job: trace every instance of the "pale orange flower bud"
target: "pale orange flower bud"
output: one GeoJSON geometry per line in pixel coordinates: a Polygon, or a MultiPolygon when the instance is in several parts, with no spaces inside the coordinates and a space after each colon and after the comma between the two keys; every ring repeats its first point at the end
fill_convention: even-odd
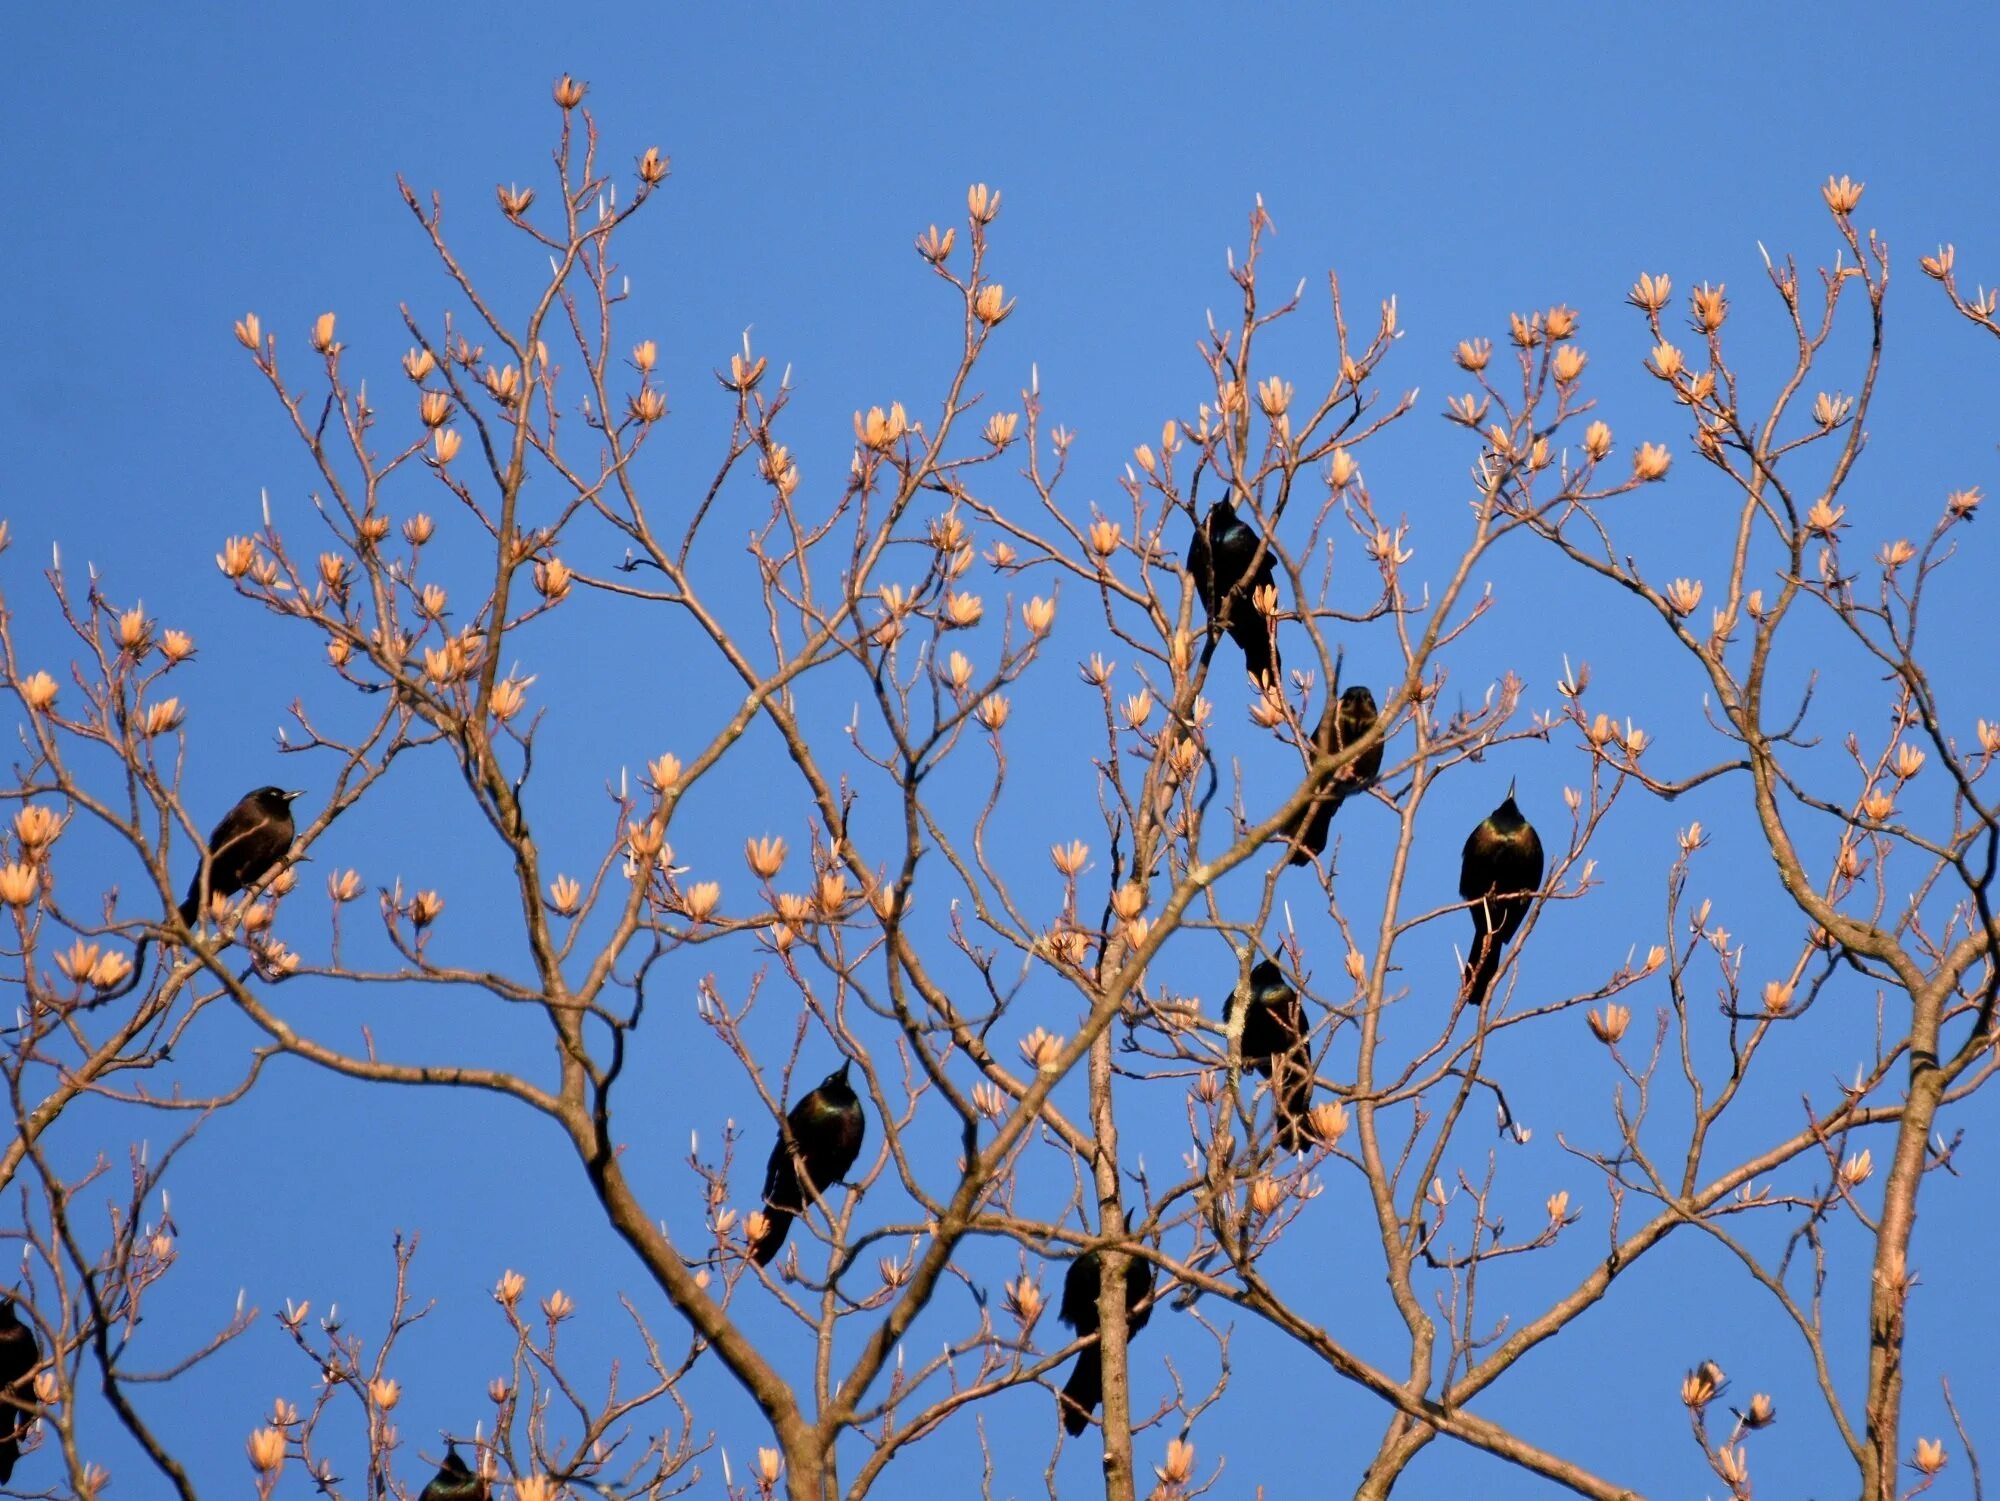
{"type": "Polygon", "coordinates": [[[433,432],[433,462],[439,466],[449,465],[460,451],[461,439],[456,430],[443,426],[433,432]]]}
{"type": "Polygon", "coordinates": [[[1824,496],[1817,498],[1805,517],[1808,532],[1819,535],[1831,540],[1842,523],[1845,512],[1845,506],[1832,507],[1824,496]]]}
{"type": "Polygon", "coordinates": [[[555,102],[565,111],[573,109],[583,101],[589,85],[575,79],[570,74],[563,74],[552,87],[552,94],[555,102]]]}
{"type": "Polygon", "coordinates": [[[1677,577],[1663,593],[1664,600],[1675,615],[1684,617],[1692,613],[1699,603],[1704,589],[1700,581],[1677,577]]]}
{"type": "Polygon", "coordinates": [[[670,169],[670,159],[663,155],[657,146],[651,146],[640,158],[636,168],[639,176],[648,187],[656,186],[667,176],[670,169]]]}
{"type": "Polygon", "coordinates": [[[1016,433],[1019,417],[1018,413],[1009,412],[995,414],[988,419],[982,435],[987,443],[997,449],[1005,447],[1013,441],[1016,433]]]}
{"type": "Polygon", "coordinates": [[[878,451],[887,451],[908,431],[908,420],[901,403],[893,403],[886,415],[881,407],[871,407],[865,415],[858,411],[854,414],[854,427],[857,439],[867,448],[878,451]]]}
{"type": "Polygon", "coordinates": [[[1919,261],[1920,269],[1927,275],[1942,281],[1950,275],[1953,269],[1955,258],[1955,247],[1947,244],[1940,246],[1937,252],[1933,255],[1922,256],[1919,261]]]}
{"type": "Polygon", "coordinates": [[[1022,607],[1023,621],[1035,637],[1045,636],[1052,627],[1056,612],[1055,602],[1051,599],[1035,597],[1022,607]]]}
{"type": "Polygon", "coordinates": [[[1003,286],[998,283],[989,283],[979,289],[974,299],[973,307],[974,315],[980,323],[989,327],[995,326],[1009,315],[1013,309],[1015,302],[1006,300],[1003,286]]]}
{"type": "Polygon", "coordinates": [[[1039,1070],[1053,1068],[1063,1049],[1065,1039],[1038,1026],[1023,1039],[1020,1045],[1021,1054],[1029,1064],[1039,1070]]]}
{"type": "Polygon", "coordinates": [[[782,1458],[779,1450],[771,1447],[759,1447],[757,1454],[757,1474],[765,1485],[775,1485],[782,1471],[782,1458]]]}
{"type": "Polygon", "coordinates": [[[648,820],[644,823],[627,822],[627,846],[632,856],[643,864],[652,860],[664,847],[664,825],[657,818],[648,820]]]}
{"type": "Polygon", "coordinates": [[[394,1408],[400,1398],[400,1383],[390,1378],[382,1377],[372,1380],[369,1384],[369,1395],[377,1407],[386,1412],[394,1408]]]}
{"type": "Polygon", "coordinates": [[[1567,1220],[1569,1196],[1566,1190],[1550,1196],[1545,1205],[1551,1223],[1561,1225],[1567,1220]]]}
{"type": "Polygon", "coordinates": [[[559,1287],[541,1301],[541,1309],[545,1317],[552,1322],[559,1322],[571,1316],[576,1305],[559,1287]]]}
{"type": "Polygon", "coordinates": [[[651,372],[654,368],[657,360],[657,344],[651,339],[642,341],[635,345],[632,351],[632,364],[643,373],[651,372]]]}
{"type": "Polygon", "coordinates": [[[1312,1107],[1308,1115],[1308,1126],[1311,1133],[1322,1145],[1330,1149],[1335,1146],[1348,1130],[1349,1114],[1346,1106],[1337,1100],[1320,1102],[1312,1107]]]}
{"type": "Polygon", "coordinates": [[[255,352],[261,350],[263,341],[260,320],[253,311],[234,324],[235,334],[241,344],[255,352]]]}
{"type": "Polygon", "coordinates": [[[988,224],[996,217],[1000,207],[1001,193],[996,189],[990,190],[986,184],[978,183],[969,188],[967,198],[968,211],[972,220],[981,225],[988,224]]]}
{"type": "Polygon", "coordinates": [[[335,314],[330,311],[318,316],[311,331],[310,338],[311,347],[317,352],[325,353],[334,348],[335,314]]]}
{"type": "Polygon", "coordinates": [[[1629,1008],[1613,1003],[1607,1003],[1602,1010],[1587,1013],[1586,1020],[1590,1029],[1600,1042],[1608,1046],[1616,1045],[1625,1034],[1630,1024],[1631,1014],[1629,1008]]]}
{"type": "Polygon", "coordinates": [[[489,707],[495,719],[504,722],[514,717],[524,707],[527,689],[537,679],[533,676],[524,679],[508,678],[494,684],[489,707]]]}
{"type": "Polygon", "coordinates": [[[1872,1153],[1866,1148],[1849,1156],[1840,1164],[1839,1175],[1842,1184],[1850,1188],[1860,1185],[1872,1175],[1872,1153]]]}
{"type": "Polygon", "coordinates": [[[18,690],[29,709],[36,712],[46,711],[54,702],[59,692],[57,681],[46,671],[38,671],[17,683],[18,690]]]}
{"type": "Polygon", "coordinates": [[[1081,871],[1088,859],[1088,846],[1080,841],[1073,841],[1069,844],[1052,846],[1050,851],[1052,860],[1059,872],[1068,877],[1073,877],[1081,871]]]}
{"type": "Polygon", "coordinates": [[[1259,1216],[1269,1215],[1281,1206],[1286,1196],[1285,1186],[1266,1173],[1253,1180],[1249,1190],[1249,1204],[1252,1211],[1259,1216]]]}
{"type": "Polygon", "coordinates": [[[719,904],[721,887],[717,880],[693,884],[682,893],[683,910],[692,921],[699,923],[707,921],[719,904]]]}
{"type": "Polygon", "coordinates": [[[1648,313],[1657,313],[1669,300],[1671,293],[1671,278],[1666,275],[1654,276],[1642,273],[1628,294],[1628,301],[1648,313]]]}
{"type": "Polygon", "coordinates": [[[452,403],[449,393],[437,390],[425,390],[420,397],[420,418],[425,427],[434,429],[442,426],[450,416],[452,403]]]}
{"type": "Polygon", "coordinates": [[[1101,558],[1109,558],[1117,551],[1122,542],[1122,528],[1119,523],[1101,518],[1093,522],[1088,534],[1090,549],[1101,558]]]}
{"type": "Polygon", "coordinates": [[[184,714],[177,698],[169,697],[150,705],[146,710],[140,727],[142,735],[149,738],[172,731],[183,722],[184,714]]]}
{"type": "Polygon", "coordinates": [[[1509,313],[1510,337],[1516,346],[1523,349],[1533,348],[1542,341],[1543,331],[1540,313],[1533,314],[1524,320],[1519,314],[1509,313]]]}
{"type": "Polygon", "coordinates": [[[1570,338],[1576,330],[1578,319],[1576,312],[1565,305],[1558,305],[1549,309],[1544,319],[1544,327],[1549,339],[1558,341],[1570,338]]]}
{"type": "Polygon", "coordinates": [[[246,1454],[254,1469],[266,1474],[273,1474],[282,1468],[286,1455],[286,1437],[278,1428],[266,1427],[253,1430],[246,1442],[246,1454]]]}
{"type": "Polygon", "coordinates": [[[1886,820],[1893,814],[1895,806],[1893,796],[1881,789],[1877,789],[1866,796],[1861,803],[1861,811],[1868,817],[1878,822],[1886,820]]]}
{"type": "Polygon", "coordinates": [[[0,867],[0,903],[20,909],[34,901],[39,887],[39,878],[33,866],[22,863],[10,863],[0,867]]]}
{"type": "Polygon", "coordinates": [[[1948,1458],[1941,1440],[1932,1438],[1917,1438],[1911,1465],[1925,1475],[1934,1475],[1946,1466],[1948,1458]]]}
{"type": "Polygon", "coordinates": [[[1155,1468],[1160,1480],[1171,1486],[1183,1485],[1192,1474],[1195,1457],[1195,1448],[1191,1441],[1176,1437],[1168,1446],[1165,1463],[1155,1468]]]}
{"type": "Polygon", "coordinates": [[[59,971],[70,979],[80,981],[85,978],[96,965],[100,957],[100,950],[96,944],[88,944],[78,937],[66,950],[58,952],[55,962],[59,971]]]}
{"type": "Polygon", "coordinates": [[[921,255],[936,266],[949,258],[955,241],[955,229],[949,227],[940,232],[936,225],[932,223],[925,233],[917,237],[915,245],[921,255]]]}
{"type": "Polygon", "coordinates": [[[52,844],[63,831],[63,819],[54,810],[40,805],[29,804],[20,808],[12,821],[16,838],[28,852],[39,852],[52,844]]]}
{"type": "Polygon", "coordinates": [[[787,853],[787,847],[784,839],[773,836],[766,836],[747,840],[745,846],[746,863],[757,877],[767,881],[774,878],[782,867],[787,853]]]}
{"type": "Polygon", "coordinates": [[[628,397],[628,415],[642,424],[650,424],[659,420],[667,413],[666,400],[663,393],[653,387],[646,387],[628,397]]]}
{"type": "Polygon", "coordinates": [[[997,731],[1003,727],[1010,711],[1010,701],[1003,694],[995,693],[982,698],[975,711],[975,716],[983,727],[991,731],[997,731]]]}
{"type": "Polygon", "coordinates": [[[495,185],[496,198],[505,216],[511,219],[519,218],[531,205],[535,195],[533,189],[522,189],[515,185],[495,185]]]}
{"type": "Polygon", "coordinates": [[[1033,1324],[1044,1307],[1044,1299],[1038,1284],[1025,1273],[1004,1284],[1005,1303],[1010,1313],[1024,1326],[1033,1324]]]}
{"type": "Polygon", "coordinates": [[[1633,455],[1633,475],[1640,481],[1656,481],[1666,474],[1671,462],[1671,456],[1665,445],[1645,443],[1633,455]]]}
{"type": "Polygon", "coordinates": [[[1865,188],[1865,184],[1852,182],[1845,174],[1837,180],[1830,176],[1821,190],[1823,198],[1832,212],[1838,217],[1846,217],[1857,207],[1865,188]]]}
{"type": "Polygon", "coordinates": [[[413,382],[420,383],[435,369],[436,361],[430,350],[426,348],[411,348],[402,359],[402,366],[407,377],[413,382]]]}
{"type": "Polygon", "coordinates": [[[1653,351],[1647,367],[1656,375],[1664,379],[1671,379],[1684,369],[1683,355],[1672,343],[1661,341],[1653,351]]]}
{"type": "Polygon", "coordinates": [[[829,870],[820,877],[816,885],[814,895],[815,904],[821,912],[829,916],[837,915],[849,901],[850,890],[846,876],[838,870],[829,870]]]}
{"type": "Polygon", "coordinates": [[[1681,1397],[1686,1406],[1697,1409],[1704,1407],[1716,1397],[1726,1384],[1726,1378],[1721,1368],[1712,1361],[1706,1361],[1685,1375],[1681,1389],[1681,1397]]]}
{"type": "MultiPolygon", "coordinates": [[[[362,516],[357,525],[358,538],[364,547],[372,548],[387,538],[392,523],[386,515],[370,514],[362,516]]],[[[276,573],[275,563],[270,563],[268,576],[260,572],[260,581],[268,583],[275,581],[276,573]]]]}
{"type": "Polygon", "coordinates": [[[559,914],[566,916],[573,914],[579,906],[582,893],[581,883],[566,875],[558,875],[549,884],[549,906],[559,914]]]}
{"type": "Polygon", "coordinates": [[[1478,373],[1485,369],[1490,360],[1491,344],[1489,340],[1482,338],[1459,342],[1453,356],[1460,367],[1471,373],[1478,373]]]}

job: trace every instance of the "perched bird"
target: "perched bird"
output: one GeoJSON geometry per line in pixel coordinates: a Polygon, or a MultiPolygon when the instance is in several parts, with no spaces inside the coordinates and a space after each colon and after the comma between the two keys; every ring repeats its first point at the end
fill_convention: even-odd
{"type": "MultiPolygon", "coordinates": [[[[1380,740],[1333,777],[1316,794],[1286,838],[1294,844],[1288,863],[1302,866],[1324,852],[1332,818],[1347,797],[1373,781],[1382,765],[1384,745],[1380,740]]],[[[1360,740],[1377,724],[1378,706],[1367,686],[1349,687],[1335,703],[1328,704],[1315,734],[1314,747],[1316,756],[1340,751],[1360,740]]]]}
{"type": "Polygon", "coordinates": [[[849,1062],[843,1064],[793,1107],[768,1162],[763,1197],[766,1228],[750,1249],[758,1265],[768,1265],[785,1243],[793,1217],[804,1212],[809,1201],[806,1184],[823,1196],[849,1171],[857,1159],[865,1136],[865,1117],[858,1097],[849,1082],[849,1062]],[[804,1183],[798,1169],[804,1167],[804,1183]]]}
{"type": "Polygon", "coordinates": [[[31,1375],[40,1359],[39,1345],[33,1328],[18,1317],[13,1296],[0,1294],[0,1393],[5,1399],[0,1401],[0,1483],[9,1482],[19,1455],[21,1440],[32,1418],[33,1390],[31,1375]]]}
{"type": "MultiPolygon", "coordinates": [[[[242,798],[212,831],[204,864],[208,897],[234,895],[264,876],[288,854],[296,832],[290,804],[304,793],[264,785],[242,798]]],[[[178,913],[191,929],[203,907],[204,870],[198,868],[178,913]]]]}
{"type": "Polygon", "coordinates": [[[1262,538],[1258,531],[1239,517],[1232,500],[1218,500],[1194,534],[1188,552],[1188,564],[1212,632],[1225,628],[1244,654],[1246,667],[1252,678],[1265,685],[1278,683],[1279,661],[1272,620],[1257,609],[1252,596],[1265,585],[1275,587],[1275,553],[1267,546],[1253,568],[1262,538]]]}
{"type": "MultiPolygon", "coordinates": [[[[1067,1269],[1058,1313],[1061,1320],[1079,1335],[1095,1335],[1100,1328],[1098,1305],[1101,1275],[1098,1251],[1092,1250],[1074,1259],[1067,1269]]],[[[1080,1351],[1062,1393],[1060,1404],[1064,1429],[1072,1436],[1082,1435],[1103,1398],[1100,1347],[1094,1344],[1080,1351]]],[[[1136,1255],[1127,1258],[1125,1272],[1128,1339],[1147,1324],[1152,1310],[1146,1300],[1154,1289],[1155,1274],[1152,1263],[1136,1255]]]]}
{"type": "Polygon", "coordinates": [[[1225,1004],[1225,1025],[1232,1021],[1247,988],[1248,1002],[1241,1033],[1242,1066],[1272,1081],[1279,1146],[1288,1151],[1303,1151],[1307,1140],[1306,1120],[1312,1104],[1313,1072],[1308,1047],[1306,1017],[1300,998],[1276,963],[1265,959],[1252,968],[1246,986],[1232,990],[1225,1004]]]}
{"type": "Polygon", "coordinates": [[[474,1472],[459,1454],[454,1444],[448,1441],[447,1455],[436,1474],[420,1494],[419,1501],[488,1501],[490,1491],[486,1480],[474,1472]]]}
{"type": "Polygon", "coordinates": [[[1502,951],[1517,932],[1542,881],[1545,865],[1541,840],[1516,803],[1512,784],[1504,802],[1472,831],[1464,846],[1459,892],[1469,904],[1475,935],[1466,968],[1465,994],[1470,1005],[1480,1006],[1499,968],[1502,951]]]}

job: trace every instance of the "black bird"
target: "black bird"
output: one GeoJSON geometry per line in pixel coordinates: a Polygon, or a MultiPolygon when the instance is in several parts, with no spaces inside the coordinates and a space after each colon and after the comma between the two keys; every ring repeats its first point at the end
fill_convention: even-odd
{"type": "Polygon", "coordinates": [[[809,1201],[806,1183],[823,1196],[844,1177],[857,1160],[865,1134],[865,1117],[858,1096],[849,1083],[849,1062],[838,1068],[793,1107],[768,1162],[763,1197],[766,1228],[750,1249],[758,1265],[768,1265],[785,1243],[793,1217],[804,1212],[809,1201]],[[804,1166],[805,1182],[801,1182],[799,1167],[804,1166]]]}
{"type": "Polygon", "coordinates": [[[1459,892],[1469,904],[1474,930],[1472,951],[1466,966],[1465,996],[1470,1005],[1480,1006],[1500,966],[1502,951],[1518,930],[1541,883],[1545,866],[1543,846],[1536,832],[1517,807],[1512,784],[1505,801],[1474,829],[1464,845],[1459,892]]]}
{"type": "Polygon", "coordinates": [[[1279,681],[1279,660],[1272,621],[1256,608],[1252,596],[1264,586],[1275,586],[1275,553],[1266,545],[1261,561],[1252,566],[1262,540],[1259,532],[1240,518],[1231,500],[1217,501],[1192,537],[1187,561],[1212,632],[1224,627],[1243,652],[1248,673],[1261,684],[1274,685],[1279,681]]]}
{"type": "MultiPolygon", "coordinates": [[[[209,836],[206,887],[209,897],[234,895],[264,876],[288,854],[296,832],[290,804],[304,793],[264,785],[241,798],[209,836]]],[[[203,872],[198,868],[178,913],[191,929],[203,907],[203,872]]]]}
{"type": "MultiPolygon", "coordinates": [[[[1079,1335],[1097,1334],[1100,1326],[1098,1306],[1101,1274],[1098,1251],[1092,1250],[1072,1260],[1066,1273],[1058,1317],[1079,1335]]],[[[1066,1432],[1072,1436],[1082,1435],[1103,1398],[1100,1346],[1094,1344],[1080,1351],[1059,1403],[1066,1432]]],[[[1150,1303],[1141,1307],[1154,1289],[1155,1275],[1152,1263],[1134,1254],[1127,1259],[1125,1272],[1128,1339],[1147,1324],[1152,1310],[1150,1303]]]]}
{"type": "MultiPolygon", "coordinates": [[[[1332,818],[1347,797],[1373,781],[1382,766],[1384,744],[1379,740],[1317,792],[1287,837],[1294,845],[1288,863],[1302,866],[1324,852],[1332,818]]],[[[1357,685],[1346,690],[1335,704],[1328,704],[1315,734],[1314,747],[1316,756],[1338,752],[1362,739],[1375,725],[1378,717],[1377,704],[1368,688],[1357,685]]]]}
{"type": "MultiPolygon", "coordinates": [[[[1279,1146],[1294,1153],[1304,1149],[1308,1136],[1307,1117],[1312,1104],[1313,1072],[1308,1048],[1306,1018],[1300,998],[1277,964],[1266,959],[1252,968],[1246,985],[1249,1002],[1241,1032],[1242,1066],[1272,1081],[1279,1146]]],[[[1244,988],[1232,990],[1225,1004],[1225,1024],[1234,1019],[1244,988]]]]}
{"type": "Polygon", "coordinates": [[[33,1388],[31,1376],[41,1357],[34,1329],[18,1317],[12,1295],[0,1295],[0,1398],[0,1467],[0,1483],[9,1482],[19,1456],[20,1442],[32,1418],[33,1388]]]}
{"type": "Polygon", "coordinates": [[[435,1475],[421,1493],[419,1501],[486,1501],[490,1493],[486,1481],[472,1470],[458,1453],[454,1444],[448,1442],[447,1456],[435,1475]]]}

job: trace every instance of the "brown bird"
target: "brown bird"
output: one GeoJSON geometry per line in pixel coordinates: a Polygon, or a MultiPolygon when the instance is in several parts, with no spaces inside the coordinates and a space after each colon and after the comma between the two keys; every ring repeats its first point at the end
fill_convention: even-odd
{"type": "Polygon", "coordinates": [[[1505,801],[1473,830],[1463,849],[1459,896],[1469,903],[1474,930],[1472,950],[1465,967],[1465,993],[1470,1006],[1481,1005],[1498,970],[1503,950],[1521,926],[1544,876],[1545,856],[1538,834],[1517,807],[1512,783],[1505,801]]]}
{"type": "Polygon", "coordinates": [[[1263,685],[1277,684],[1280,664],[1275,635],[1275,621],[1257,608],[1253,596],[1266,585],[1275,589],[1275,553],[1265,545],[1261,561],[1255,561],[1263,539],[1258,531],[1239,516],[1233,502],[1227,499],[1217,501],[1193,535],[1188,551],[1188,566],[1207,617],[1211,636],[1224,628],[1242,651],[1249,675],[1263,685]]]}
{"type": "Polygon", "coordinates": [[[822,1196],[841,1180],[857,1160],[865,1134],[865,1117],[858,1097],[848,1081],[850,1064],[846,1062],[793,1107],[769,1159],[763,1196],[766,1225],[762,1235],[751,1245],[752,1254],[759,1265],[768,1265],[784,1244],[794,1217],[804,1212],[809,1201],[806,1184],[822,1196]]]}
{"type": "Polygon", "coordinates": [[[1272,1081],[1278,1144],[1286,1151],[1299,1152],[1306,1149],[1313,1090],[1313,1070],[1308,1049],[1306,1017],[1299,996],[1276,963],[1265,959],[1251,970],[1246,987],[1233,990],[1225,1002],[1224,1025],[1233,1020],[1245,988],[1249,997],[1240,1039],[1242,1066],[1272,1081]]]}
{"type": "MultiPolygon", "coordinates": [[[[1291,865],[1303,865],[1324,852],[1332,818],[1349,795],[1366,787],[1379,773],[1383,758],[1384,742],[1378,741],[1346,767],[1333,775],[1313,798],[1286,837],[1294,846],[1288,860],[1291,865]]],[[[1336,702],[1327,706],[1314,736],[1315,755],[1339,752],[1358,742],[1375,726],[1378,716],[1377,704],[1368,688],[1357,685],[1346,690],[1336,702]]]]}
{"type": "Polygon", "coordinates": [[[419,1501],[488,1501],[490,1488],[484,1478],[476,1474],[459,1454],[454,1443],[448,1441],[446,1458],[419,1497],[419,1501]]]}
{"type": "Polygon", "coordinates": [[[249,793],[231,809],[211,833],[202,866],[195,874],[178,914],[191,929],[203,909],[204,897],[233,896],[263,877],[289,853],[296,832],[290,804],[304,793],[265,785],[249,793]]]}
{"type": "MultiPolygon", "coordinates": [[[[1074,1259],[1066,1272],[1058,1317],[1079,1335],[1098,1334],[1101,1325],[1097,1303],[1101,1281],[1099,1254],[1093,1249],[1074,1259]]],[[[1081,1350],[1059,1400],[1064,1428],[1072,1436],[1082,1435],[1103,1398],[1100,1346],[1095,1343],[1081,1350]]],[[[1151,1262],[1133,1254],[1126,1260],[1125,1273],[1128,1338],[1138,1333],[1148,1322],[1152,1309],[1147,1300],[1154,1287],[1155,1273],[1151,1262]]]]}
{"type": "Polygon", "coordinates": [[[33,1417],[35,1407],[32,1374],[40,1360],[39,1345],[33,1327],[19,1318],[13,1296],[0,1293],[0,1484],[10,1481],[19,1456],[20,1444],[33,1417]]]}

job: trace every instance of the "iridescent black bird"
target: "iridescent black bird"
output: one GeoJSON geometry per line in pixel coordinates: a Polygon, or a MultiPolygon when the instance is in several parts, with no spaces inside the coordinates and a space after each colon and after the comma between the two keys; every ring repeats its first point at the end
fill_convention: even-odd
{"type": "MultiPolygon", "coordinates": [[[[1079,1335],[1097,1334],[1100,1326],[1098,1306],[1101,1272],[1098,1252],[1092,1250],[1072,1260],[1065,1277],[1058,1317],[1079,1335]]],[[[1072,1436],[1082,1435],[1103,1398],[1100,1347],[1094,1343],[1080,1352],[1059,1400],[1064,1428],[1072,1436]]],[[[1153,1263],[1135,1255],[1127,1257],[1125,1273],[1128,1338],[1138,1333],[1149,1322],[1151,1304],[1141,1307],[1153,1290],[1155,1278],[1153,1263]]]]}
{"type": "Polygon", "coordinates": [[[1544,875],[1544,852],[1538,835],[1517,807],[1512,784],[1505,801],[1474,829],[1464,845],[1459,892],[1470,908],[1474,929],[1472,950],[1466,965],[1465,994],[1469,1005],[1480,1006],[1499,968],[1502,952],[1522,924],[1544,875]]]}
{"type": "Polygon", "coordinates": [[[1240,518],[1231,500],[1217,501],[1193,536],[1188,553],[1188,564],[1212,632],[1225,628],[1244,654],[1246,669],[1259,683],[1275,685],[1279,680],[1279,660],[1272,620],[1256,608],[1252,596],[1264,586],[1275,586],[1275,554],[1265,546],[1262,559],[1253,566],[1262,539],[1259,532],[1240,518]]]}
{"type": "Polygon", "coordinates": [[[751,1250],[758,1265],[768,1265],[783,1246],[794,1218],[804,1212],[809,1201],[805,1183],[823,1196],[844,1177],[857,1160],[865,1134],[865,1118],[859,1098],[848,1081],[850,1064],[845,1062],[793,1107],[787,1118],[787,1131],[780,1134],[769,1158],[763,1196],[766,1228],[751,1250]],[[798,1170],[803,1165],[805,1177],[803,1184],[798,1170]]]}
{"type": "MultiPolygon", "coordinates": [[[[1385,746],[1380,740],[1333,777],[1316,794],[1287,838],[1295,841],[1288,863],[1302,866],[1324,852],[1332,818],[1349,795],[1371,783],[1380,771],[1385,746]]],[[[1378,707],[1369,689],[1358,685],[1347,689],[1323,714],[1314,739],[1315,755],[1337,752],[1359,741],[1377,723],[1378,707]]]]}
{"type": "MultiPolygon", "coordinates": [[[[209,836],[205,886],[209,897],[234,895],[264,876],[288,854],[296,832],[290,804],[304,793],[265,785],[244,796],[225,816],[209,836]]],[[[205,873],[198,868],[178,913],[191,929],[202,909],[205,873]]]]}
{"type": "Polygon", "coordinates": [[[447,1455],[436,1474],[420,1494],[419,1501],[487,1501],[490,1494],[487,1482],[473,1471],[459,1454],[454,1444],[448,1443],[447,1455]]]}
{"type": "Polygon", "coordinates": [[[0,1402],[0,1483],[9,1482],[19,1456],[21,1438],[32,1419],[33,1393],[32,1374],[41,1356],[33,1327],[19,1319],[12,1295],[0,1295],[0,1390],[6,1400],[0,1402]]]}
{"type": "Polygon", "coordinates": [[[1308,1137],[1307,1118],[1312,1105],[1313,1079],[1304,1009],[1297,993],[1276,963],[1265,959],[1252,968],[1246,986],[1232,991],[1225,1004],[1225,1024],[1233,1020],[1245,988],[1249,999],[1241,1035],[1242,1066],[1272,1081],[1278,1143],[1285,1151],[1304,1151],[1308,1137]]]}

